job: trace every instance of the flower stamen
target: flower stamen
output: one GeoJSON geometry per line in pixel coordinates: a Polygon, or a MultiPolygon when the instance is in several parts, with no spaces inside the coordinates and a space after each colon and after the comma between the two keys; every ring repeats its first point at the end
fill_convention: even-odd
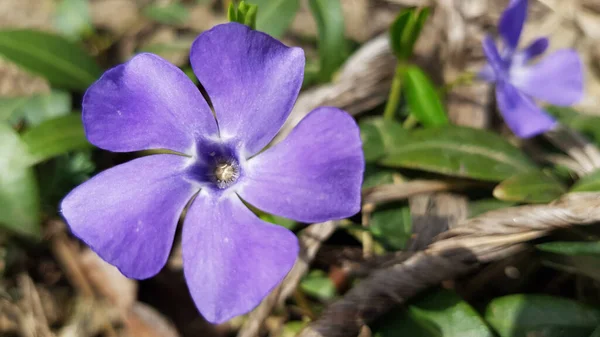
{"type": "Polygon", "coordinates": [[[221,161],[216,164],[214,171],[214,176],[216,184],[220,188],[225,188],[235,181],[236,181],[239,176],[239,165],[234,161],[221,161]]]}

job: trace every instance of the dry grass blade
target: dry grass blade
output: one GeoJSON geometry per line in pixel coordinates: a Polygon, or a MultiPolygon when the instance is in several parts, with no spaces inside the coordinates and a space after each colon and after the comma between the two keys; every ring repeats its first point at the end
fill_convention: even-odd
{"type": "Polygon", "coordinates": [[[525,248],[524,242],[540,237],[555,229],[594,223],[600,221],[600,193],[571,193],[551,204],[514,207],[489,212],[475,218],[467,220],[444,234],[426,249],[397,264],[377,271],[352,289],[341,299],[331,305],[320,318],[300,333],[299,337],[352,337],[357,336],[362,326],[371,322],[394,306],[402,303],[429,287],[465,274],[483,262],[489,262],[501,259],[525,248]]]}

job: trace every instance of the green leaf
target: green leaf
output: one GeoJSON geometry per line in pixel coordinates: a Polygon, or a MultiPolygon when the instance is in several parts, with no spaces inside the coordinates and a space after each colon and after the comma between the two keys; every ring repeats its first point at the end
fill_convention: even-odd
{"type": "Polygon", "coordinates": [[[0,122],[3,122],[7,120],[23,105],[31,98],[23,95],[18,97],[0,97],[0,122]]]}
{"type": "Polygon", "coordinates": [[[361,132],[361,139],[363,143],[363,149],[366,161],[371,162],[375,161],[387,153],[393,150],[397,146],[401,145],[408,135],[407,131],[398,123],[393,121],[386,121],[380,117],[375,117],[371,118],[364,118],[359,124],[361,132]]]}
{"type": "Polygon", "coordinates": [[[252,29],[256,29],[256,23],[258,7],[256,4],[251,4],[241,1],[238,6],[232,2],[228,8],[228,20],[232,22],[237,22],[246,25],[252,29]]]}
{"type": "Polygon", "coordinates": [[[395,171],[387,168],[381,167],[371,164],[366,164],[365,168],[362,188],[365,189],[385,184],[390,184],[394,182],[394,175],[395,171]]]}
{"type": "Polygon", "coordinates": [[[91,145],[86,139],[80,114],[72,114],[46,121],[38,126],[27,130],[22,136],[23,141],[27,147],[29,155],[28,162],[31,165],[38,163],[58,155],[71,151],[90,147],[91,145]]]}
{"type": "Polygon", "coordinates": [[[320,64],[320,79],[323,83],[329,81],[345,60],[349,53],[347,41],[344,35],[344,19],[340,0],[309,0],[310,9],[316,21],[318,30],[318,44],[320,64]]]}
{"type": "Polygon", "coordinates": [[[274,215],[267,213],[265,213],[261,211],[259,217],[264,221],[278,225],[279,225],[288,229],[291,230],[295,229],[297,227],[298,223],[294,220],[274,215]]]}
{"type": "Polygon", "coordinates": [[[179,3],[176,2],[165,5],[152,4],[145,7],[142,12],[145,16],[157,22],[165,24],[174,25],[181,24],[185,22],[189,16],[189,12],[187,8],[179,3]]]}
{"type": "Polygon", "coordinates": [[[570,192],[591,192],[600,191],[600,170],[597,170],[588,175],[582,177],[571,187],[570,192]]]}
{"type": "Polygon", "coordinates": [[[257,30],[265,32],[274,37],[278,38],[282,36],[291,24],[299,8],[300,2],[299,0],[253,0],[252,2],[258,5],[260,10],[257,17],[256,26],[257,30]]]}
{"type": "Polygon", "coordinates": [[[38,188],[33,168],[27,166],[27,150],[16,132],[6,124],[0,123],[0,226],[19,234],[37,237],[40,235],[40,220],[38,188]]]}
{"type": "Polygon", "coordinates": [[[300,321],[291,321],[286,323],[285,323],[283,327],[281,332],[280,337],[293,337],[297,336],[302,329],[307,326],[308,322],[300,321]]]}
{"type": "Polygon", "coordinates": [[[547,203],[558,198],[566,192],[566,187],[555,177],[540,170],[533,170],[528,172],[520,173],[503,181],[495,187],[493,194],[499,200],[527,203],[547,203]]]}
{"type": "Polygon", "coordinates": [[[102,71],[91,56],[90,56],[78,45],[54,34],[32,30],[0,30],[0,54],[13,62],[30,71],[45,77],[53,86],[78,91],[83,91],[101,75],[102,71]]]}
{"type": "Polygon", "coordinates": [[[410,8],[401,11],[390,27],[390,43],[393,51],[398,59],[403,60],[409,59],[412,55],[415,43],[420,35],[423,25],[429,16],[430,8],[410,8]]]}
{"type": "Polygon", "coordinates": [[[336,287],[333,282],[323,271],[319,270],[312,270],[308,275],[304,277],[300,284],[300,288],[307,294],[321,300],[329,300],[335,297],[337,293],[336,287]]]}
{"type": "Polygon", "coordinates": [[[500,200],[496,199],[483,199],[481,200],[473,201],[469,203],[468,208],[469,218],[475,217],[489,211],[510,207],[515,205],[515,202],[505,201],[500,200]]]}
{"type": "Polygon", "coordinates": [[[431,127],[447,125],[449,122],[443,105],[438,95],[437,91],[425,73],[418,66],[411,66],[404,69],[403,83],[405,90],[406,102],[413,116],[425,127],[431,127]]]}
{"type": "Polygon", "coordinates": [[[572,256],[585,255],[595,255],[600,256],[600,241],[590,242],[569,242],[567,241],[563,242],[557,241],[559,242],[551,242],[543,243],[536,245],[537,249],[548,252],[572,256]]]}
{"type": "Polygon", "coordinates": [[[453,291],[440,289],[429,293],[411,304],[407,310],[396,310],[391,312],[378,322],[374,328],[376,337],[396,337],[400,336],[421,337],[490,337],[494,336],[483,320],[474,309],[453,291]]]}
{"type": "Polygon", "coordinates": [[[84,36],[93,32],[93,26],[91,22],[91,16],[90,14],[88,0],[61,0],[56,9],[54,21],[54,25],[61,34],[73,40],[79,39],[79,37],[84,36]]]}
{"type": "Polygon", "coordinates": [[[419,129],[411,132],[401,145],[395,146],[391,153],[385,155],[378,163],[387,166],[417,169],[456,176],[489,181],[500,181],[519,173],[526,172],[535,168],[534,164],[519,150],[500,136],[488,131],[450,125],[437,128],[419,129]]]}
{"type": "Polygon", "coordinates": [[[600,144],[600,118],[599,116],[584,114],[580,113],[574,109],[569,107],[563,107],[550,106],[546,110],[563,124],[585,135],[598,144],[600,144]]]}
{"type": "Polygon", "coordinates": [[[488,306],[485,316],[490,325],[496,330],[500,337],[528,337],[533,336],[556,337],[588,337],[600,323],[600,311],[569,299],[540,295],[512,295],[494,299],[488,306]]]}
{"type": "Polygon", "coordinates": [[[10,119],[14,124],[19,123],[23,117],[26,120],[29,126],[35,126],[49,119],[69,114],[72,110],[72,101],[71,96],[68,92],[60,90],[53,90],[48,94],[32,96],[17,109],[12,115],[10,119]]]}
{"type": "Polygon", "coordinates": [[[369,229],[376,240],[380,242],[386,249],[394,251],[404,249],[411,236],[412,226],[412,221],[409,207],[401,203],[395,203],[378,207],[371,217],[369,229]]]}

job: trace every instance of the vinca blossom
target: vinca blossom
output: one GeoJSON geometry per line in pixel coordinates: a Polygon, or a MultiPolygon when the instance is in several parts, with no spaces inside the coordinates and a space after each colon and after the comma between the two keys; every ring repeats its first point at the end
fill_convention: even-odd
{"type": "Polygon", "coordinates": [[[554,105],[565,106],[571,105],[579,101],[583,95],[583,76],[582,63],[576,51],[568,49],[559,50],[532,64],[531,61],[545,52],[549,44],[548,39],[543,37],[535,40],[523,50],[517,50],[518,45],[527,14],[527,0],[511,0],[509,6],[503,13],[500,19],[498,28],[503,48],[499,51],[491,37],[486,37],[483,43],[483,47],[488,63],[480,73],[480,78],[496,84],[496,98],[499,109],[508,126],[518,137],[527,138],[540,134],[553,128],[556,122],[553,118],[536,105],[533,99],[537,99],[554,105]]]}
{"type": "Polygon", "coordinates": [[[183,269],[190,293],[201,314],[210,322],[220,323],[254,308],[284,277],[295,262],[299,249],[296,236],[286,228],[262,221],[243,202],[266,212],[308,223],[345,218],[360,210],[360,191],[364,167],[359,130],[353,118],[345,112],[333,107],[317,108],[305,117],[283,141],[260,152],[274,137],[289,115],[302,84],[305,60],[302,49],[288,47],[271,37],[236,23],[227,23],[202,33],[192,44],[190,56],[193,71],[205,89],[215,114],[196,86],[181,70],[154,54],[139,54],[126,63],[109,70],[87,90],[83,100],[83,121],[88,141],[103,149],[118,152],[161,149],[170,151],[138,158],[102,172],[72,191],[62,202],[61,211],[73,234],[85,242],[100,256],[130,278],[145,279],[157,274],[165,265],[173,243],[178,221],[187,205],[182,230],[183,269]]]}

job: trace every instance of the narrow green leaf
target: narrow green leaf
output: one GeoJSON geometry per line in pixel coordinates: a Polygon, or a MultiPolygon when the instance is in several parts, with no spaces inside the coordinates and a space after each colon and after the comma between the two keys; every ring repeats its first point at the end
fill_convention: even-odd
{"type": "Polygon", "coordinates": [[[600,241],[590,242],[570,242],[566,241],[562,242],[559,241],[555,242],[549,242],[536,245],[537,249],[548,252],[572,256],[583,255],[595,255],[600,256],[600,241]]]}
{"type": "Polygon", "coordinates": [[[0,123],[0,226],[14,232],[19,234],[38,237],[40,233],[39,204],[39,199],[38,188],[33,168],[27,166],[27,150],[16,132],[6,124],[0,123]]]}
{"type": "Polygon", "coordinates": [[[93,32],[93,26],[91,22],[91,16],[90,14],[88,0],[61,0],[58,5],[55,12],[54,25],[62,35],[73,40],[77,40],[82,36],[84,36],[93,32]]]}
{"type": "Polygon", "coordinates": [[[380,164],[391,167],[397,167],[417,169],[456,176],[489,181],[500,181],[519,173],[525,172],[535,169],[535,165],[517,148],[498,135],[488,131],[449,125],[444,127],[414,130],[400,144],[394,147],[392,151],[379,160],[380,164]]]}
{"type": "Polygon", "coordinates": [[[165,5],[152,4],[145,7],[142,12],[145,16],[151,19],[160,23],[167,24],[175,25],[184,23],[189,17],[189,12],[187,8],[179,3],[176,2],[165,5]]]}
{"type": "Polygon", "coordinates": [[[45,77],[54,86],[72,90],[83,91],[101,75],[101,70],[92,57],[87,54],[80,46],[54,34],[31,30],[0,30],[0,54],[13,62],[30,71],[45,77]]]}
{"type": "Polygon", "coordinates": [[[344,19],[340,0],[309,0],[309,4],[313,15],[317,23],[318,31],[318,44],[320,63],[320,79],[323,83],[329,81],[345,60],[349,53],[347,41],[344,34],[344,19]]]}
{"type": "Polygon", "coordinates": [[[539,295],[512,295],[494,299],[487,307],[485,318],[501,337],[528,337],[533,336],[556,337],[588,337],[600,323],[600,311],[569,299],[539,295]]]}
{"type": "Polygon", "coordinates": [[[600,170],[591,173],[581,178],[571,187],[570,192],[591,192],[600,191],[600,170]]]}
{"type": "Polygon", "coordinates": [[[443,105],[438,95],[437,91],[424,72],[418,66],[411,66],[404,69],[403,84],[405,89],[405,93],[407,104],[413,116],[425,127],[430,127],[447,125],[449,122],[443,105]]]}
{"type": "Polygon", "coordinates": [[[480,316],[469,304],[464,301],[453,291],[440,289],[432,292],[410,304],[406,311],[399,309],[389,313],[373,326],[376,337],[396,337],[400,336],[421,337],[493,337],[493,334],[480,316]]]}
{"type": "Polygon", "coordinates": [[[468,217],[471,218],[485,213],[489,211],[510,207],[515,205],[515,202],[505,201],[494,199],[483,199],[481,200],[473,201],[469,203],[468,208],[468,217]]]}
{"type": "Polygon", "coordinates": [[[551,175],[540,170],[533,170],[528,172],[520,173],[503,181],[495,187],[493,194],[499,200],[527,203],[547,203],[558,198],[566,192],[566,188],[558,179],[551,175]]]}
{"type": "Polygon", "coordinates": [[[387,249],[393,251],[404,249],[411,236],[412,225],[412,221],[409,207],[403,204],[394,203],[379,207],[372,215],[369,228],[375,239],[381,243],[387,249]]]}
{"type": "Polygon", "coordinates": [[[322,300],[329,300],[335,297],[337,293],[336,287],[331,279],[323,271],[319,270],[313,270],[302,280],[300,284],[300,288],[306,293],[311,296],[315,297],[322,300]]]}
{"type": "Polygon", "coordinates": [[[272,36],[278,38],[282,36],[291,24],[299,8],[300,3],[299,0],[253,0],[252,2],[258,5],[260,10],[257,16],[256,26],[257,30],[263,31],[272,36]]]}
{"type": "Polygon", "coordinates": [[[380,158],[385,154],[393,150],[395,146],[401,145],[408,134],[406,130],[402,128],[401,124],[394,121],[387,121],[380,117],[375,117],[371,118],[364,118],[359,124],[366,162],[373,162],[380,158]]]}
{"type": "Polygon", "coordinates": [[[29,129],[22,135],[22,139],[28,150],[28,161],[30,165],[38,163],[58,155],[74,150],[87,148],[91,146],[85,136],[80,114],[71,114],[69,115],[49,120],[36,127],[29,129]]]}
{"type": "Polygon", "coordinates": [[[390,27],[390,41],[392,49],[399,60],[408,60],[412,55],[415,43],[420,35],[423,25],[429,16],[430,8],[410,8],[401,11],[390,27]]]}
{"type": "Polygon", "coordinates": [[[389,184],[394,182],[394,171],[388,168],[381,167],[373,164],[367,164],[365,168],[362,188],[365,189],[373,187],[384,184],[389,184]]]}
{"type": "Polygon", "coordinates": [[[574,109],[569,107],[561,107],[551,106],[546,109],[550,114],[557,118],[561,123],[573,129],[578,131],[588,137],[597,144],[600,144],[600,116],[584,114],[580,113],[574,109]]]}

